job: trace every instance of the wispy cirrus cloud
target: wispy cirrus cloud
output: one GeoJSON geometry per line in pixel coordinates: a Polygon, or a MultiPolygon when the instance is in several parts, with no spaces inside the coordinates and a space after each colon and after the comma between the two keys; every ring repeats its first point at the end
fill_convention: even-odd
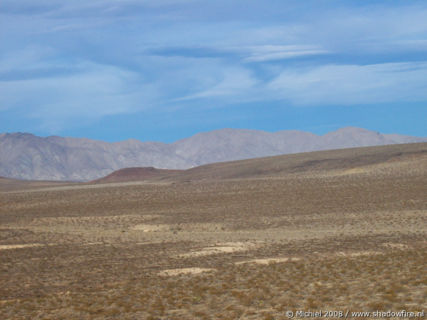
{"type": "Polygon", "coordinates": [[[297,68],[283,71],[280,75],[268,84],[268,88],[273,90],[275,95],[296,105],[352,105],[404,101],[427,101],[427,62],[414,62],[412,63],[391,63],[368,65],[327,65],[306,69],[297,68]]]}
{"type": "Polygon", "coordinates": [[[259,46],[253,46],[246,48],[248,52],[248,56],[243,61],[250,62],[258,62],[278,60],[282,60],[305,56],[316,55],[320,55],[328,53],[328,51],[315,46],[299,45],[263,45],[259,46]]]}
{"type": "Polygon", "coordinates": [[[248,97],[252,95],[251,91],[256,90],[258,85],[258,81],[247,68],[225,67],[220,70],[219,79],[214,83],[199,91],[186,96],[175,99],[175,101],[181,101],[197,99],[209,99],[227,96],[232,99],[239,99],[240,101],[244,101],[248,99],[248,97]]]}
{"type": "Polygon", "coordinates": [[[57,122],[56,127],[66,126],[68,119],[75,119],[79,118],[94,119],[107,115],[129,113],[148,108],[157,98],[155,89],[152,84],[141,79],[139,74],[108,65],[101,65],[85,61],[75,63],[72,70],[51,76],[49,67],[42,64],[36,74],[33,69],[25,71],[31,75],[23,75],[19,78],[3,78],[0,82],[1,109],[14,109],[23,110],[28,117],[41,120],[42,125],[57,122]]]}
{"type": "Polygon", "coordinates": [[[329,53],[328,51],[316,46],[298,45],[255,45],[251,46],[199,46],[177,47],[171,47],[147,48],[147,53],[162,56],[174,56],[198,58],[220,58],[224,59],[231,58],[240,60],[242,63],[249,62],[260,62],[291,59],[305,56],[316,55],[320,55],[329,53]]]}

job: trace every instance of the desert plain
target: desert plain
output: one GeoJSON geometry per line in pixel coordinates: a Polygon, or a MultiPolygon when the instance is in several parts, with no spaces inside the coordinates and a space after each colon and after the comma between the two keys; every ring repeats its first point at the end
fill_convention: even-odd
{"type": "Polygon", "coordinates": [[[133,169],[140,178],[122,179],[118,173],[113,178],[87,183],[60,183],[21,181],[0,178],[0,319],[288,319],[289,312],[317,310],[342,311],[427,311],[427,143],[410,144],[314,152],[213,164],[187,170],[144,174],[144,169],[133,169]]]}

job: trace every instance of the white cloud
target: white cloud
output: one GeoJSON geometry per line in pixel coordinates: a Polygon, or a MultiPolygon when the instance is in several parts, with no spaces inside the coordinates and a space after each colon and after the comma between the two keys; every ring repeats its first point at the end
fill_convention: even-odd
{"type": "Polygon", "coordinates": [[[297,105],[323,105],[327,104],[344,105],[364,104],[388,102],[417,101],[427,100],[427,62],[417,62],[413,63],[391,63],[368,65],[327,65],[309,69],[297,69],[285,70],[267,86],[274,94],[283,99],[288,100],[297,105]]]}
{"type": "Polygon", "coordinates": [[[64,124],[71,119],[95,119],[107,115],[127,113],[146,108],[156,100],[156,90],[152,84],[141,81],[139,75],[130,71],[111,66],[94,64],[89,62],[80,62],[75,68],[80,71],[60,76],[32,78],[22,80],[0,81],[0,109],[15,109],[25,113],[25,116],[40,119],[42,123],[51,123],[64,124]]]}
{"type": "Polygon", "coordinates": [[[15,72],[20,71],[30,71],[39,68],[54,67],[54,61],[49,61],[55,53],[55,50],[49,47],[33,46],[28,46],[24,49],[11,51],[0,55],[0,74],[3,73],[13,71],[15,72]]]}
{"type": "Polygon", "coordinates": [[[259,62],[266,61],[287,59],[292,58],[303,56],[324,54],[328,52],[319,48],[314,46],[298,45],[262,45],[258,46],[253,46],[242,48],[248,50],[248,55],[243,61],[250,62],[259,62]]]}
{"type": "Polygon", "coordinates": [[[248,92],[256,87],[258,82],[248,69],[237,67],[231,67],[221,66],[221,68],[217,70],[216,76],[219,76],[219,79],[208,87],[198,92],[177,99],[175,101],[196,99],[228,96],[228,97],[232,96],[236,97],[248,94],[248,92]]]}

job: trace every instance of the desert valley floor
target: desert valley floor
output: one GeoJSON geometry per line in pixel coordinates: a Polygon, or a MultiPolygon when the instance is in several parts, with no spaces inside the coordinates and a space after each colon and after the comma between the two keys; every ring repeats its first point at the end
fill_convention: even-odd
{"type": "Polygon", "coordinates": [[[288,319],[287,312],[300,310],[373,311],[427,311],[427,143],[422,143],[307,153],[214,164],[168,174],[152,175],[146,180],[81,183],[27,182],[0,178],[0,319],[288,319]]]}

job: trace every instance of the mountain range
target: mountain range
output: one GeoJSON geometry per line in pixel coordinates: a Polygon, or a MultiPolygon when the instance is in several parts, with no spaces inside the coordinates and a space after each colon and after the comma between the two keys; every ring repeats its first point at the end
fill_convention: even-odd
{"type": "Polygon", "coordinates": [[[312,133],[300,131],[280,131],[273,133],[258,130],[238,129],[222,129],[198,134],[169,144],[158,142],[144,142],[133,139],[113,143],[83,138],[73,138],[53,136],[47,137],[40,137],[27,133],[6,133],[0,134],[0,176],[19,179],[87,181],[103,177],[118,169],[133,167],[152,167],[168,169],[184,169],[210,163],[312,151],[393,144],[423,142],[427,142],[427,138],[414,137],[395,134],[384,134],[360,128],[348,127],[322,135],[316,135],[312,133]]]}

